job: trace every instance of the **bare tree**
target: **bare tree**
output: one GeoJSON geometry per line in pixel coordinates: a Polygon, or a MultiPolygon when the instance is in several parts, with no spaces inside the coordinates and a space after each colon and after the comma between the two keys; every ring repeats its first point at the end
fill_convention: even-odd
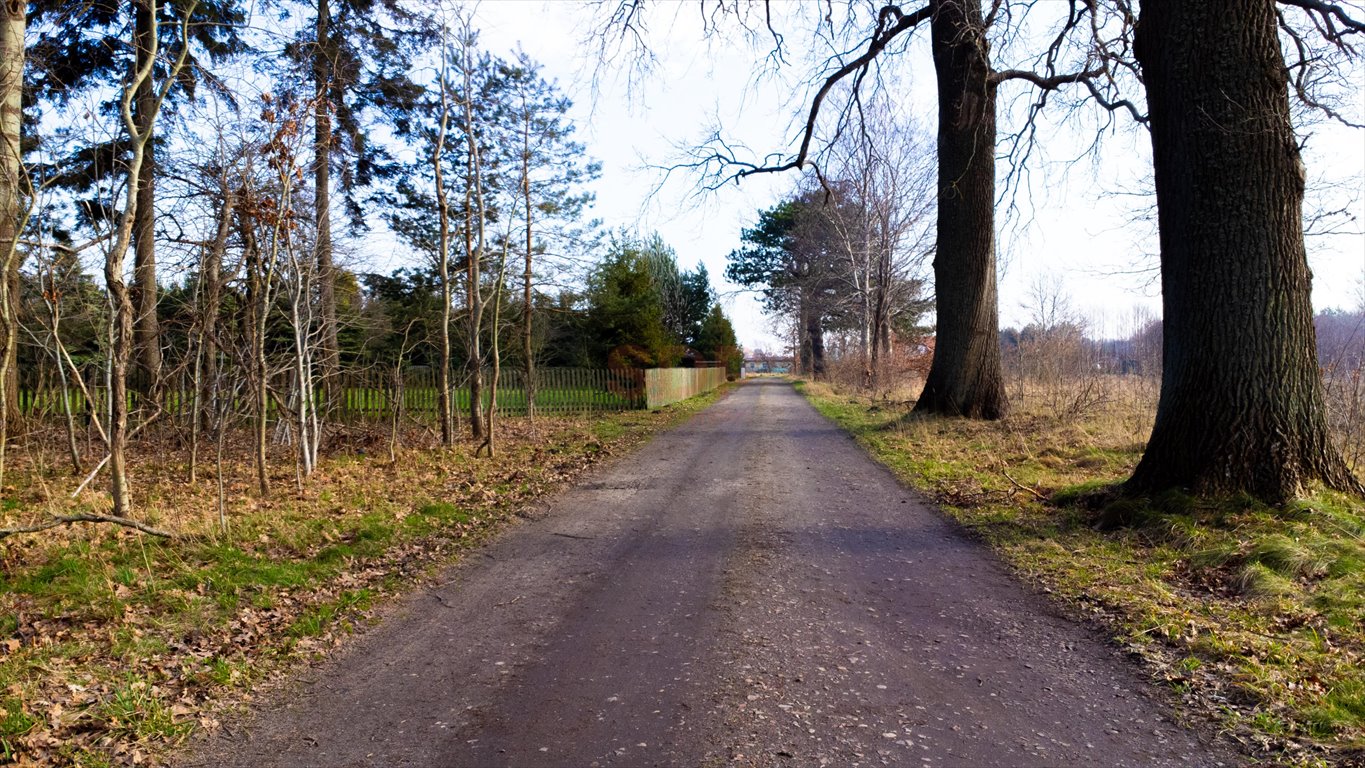
{"type": "MultiPolygon", "coordinates": [[[[294,237],[299,225],[295,208],[295,181],[301,174],[300,159],[305,111],[313,104],[267,94],[263,95],[262,126],[267,133],[260,151],[269,170],[260,181],[250,163],[244,163],[237,210],[246,282],[248,369],[253,393],[254,451],[258,493],[264,497],[270,493],[267,453],[272,372],[266,346],[270,313],[278,296],[282,256],[298,263],[294,237]]],[[[299,339],[297,333],[308,334],[302,316],[291,317],[296,336],[295,384],[302,402],[312,403],[313,397],[300,388],[311,385],[311,371],[300,371],[296,364],[307,364],[308,339],[299,339]]],[[[298,412],[301,428],[308,417],[308,404],[298,412]]],[[[308,442],[302,434],[299,443],[308,442]]],[[[300,454],[301,463],[308,459],[300,454]]],[[[296,292],[304,290],[296,284],[296,292]]]]}
{"type": "MultiPolygon", "coordinates": [[[[104,271],[112,310],[111,323],[109,466],[114,517],[126,517],[131,508],[126,470],[126,452],[128,441],[128,407],[127,374],[133,348],[136,313],[124,276],[126,259],[140,202],[140,182],[146,147],[151,139],[151,133],[133,114],[133,103],[146,82],[151,81],[158,51],[156,0],[148,0],[151,12],[151,33],[145,44],[151,54],[139,63],[131,79],[124,85],[119,107],[124,129],[130,140],[130,153],[123,210],[119,214],[112,245],[106,253],[104,271]]],[[[196,2],[192,0],[184,15],[179,53],[150,101],[138,116],[154,123],[156,114],[183,67],[189,51],[188,30],[196,2]]]]}
{"type": "Polygon", "coordinates": [[[432,150],[431,164],[434,178],[439,232],[436,257],[441,293],[441,317],[438,335],[438,409],[442,444],[452,445],[455,439],[450,375],[451,367],[451,347],[450,328],[452,308],[452,281],[450,259],[450,210],[444,174],[446,140],[451,114],[451,86],[448,68],[449,44],[447,28],[443,25],[440,52],[439,82],[440,98],[439,126],[432,150]]]}
{"type": "MultiPolygon", "coordinates": [[[[59,258],[53,258],[44,263],[40,263],[37,270],[40,296],[47,315],[39,323],[46,335],[46,339],[37,339],[36,333],[30,330],[40,347],[48,351],[52,356],[60,386],[63,413],[67,434],[67,448],[74,472],[80,473],[83,467],[78,443],[76,426],[71,400],[71,382],[75,382],[81,389],[86,403],[91,403],[90,395],[62,340],[61,327],[64,300],[61,284],[64,270],[59,264],[59,258]]],[[[44,248],[41,240],[35,250],[40,255],[46,252],[57,254],[60,250],[44,248]]],[[[97,418],[93,423],[107,446],[107,438],[97,418]]]]}
{"type": "Polygon", "coordinates": [[[4,0],[0,20],[0,490],[4,486],[5,454],[11,427],[19,422],[17,365],[20,238],[27,215],[23,201],[27,184],[22,162],[21,135],[23,76],[25,56],[26,3],[15,0],[4,0]]]}
{"type": "Polygon", "coordinates": [[[275,277],[275,265],[262,250],[257,232],[258,227],[271,227],[265,218],[271,215],[265,204],[266,195],[255,189],[251,180],[245,180],[239,192],[242,199],[237,211],[237,223],[242,243],[242,257],[245,276],[245,298],[247,310],[244,325],[247,337],[245,369],[248,373],[253,397],[253,456],[256,473],[257,492],[264,497],[270,493],[267,451],[270,374],[265,345],[267,333],[266,325],[273,300],[275,277]]]}
{"type": "Polygon", "coordinates": [[[488,209],[484,178],[483,142],[486,138],[486,129],[476,103],[479,96],[480,61],[477,47],[477,35],[468,16],[461,18],[457,48],[456,73],[459,79],[459,101],[466,154],[463,211],[463,239],[466,268],[467,355],[466,370],[469,382],[470,402],[470,424],[472,436],[477,439],[486,436],[482,405],[483,385],[481,345],[485,307],[482,291],[483,270],[486,256],[488,209]]]}
{"type": "Polygon", "coordinates": [[[224,261],[238,203],[238,196],[233,187],[233,170],[228,163],[219,161],[215,176],[218,195],[214,234],[211,240],[202,247],[196,286],[198,305],[193,379],[196,404],[192,425],[190,476],[194,480],[200,433],[212,425],[220,410],[216,401],[219,395],[218,354],[221,344],[218,337],[224,275],[224,261]]]}
{"type": "Polygon", "coordinates": [[[829,202],[814,210],[826,222],[847,267],[839,279],[851,288],[857,317],[858,352],[863,365],[863,384],[876,387],[880,377],[882,359],[891,351],[893,319],[918,297],[919,272],[932,251],[932,224],[935,201],[933,157],[913,123],[898,121],[881,100],[864,103],[862,130],[843,133],[832,145],[827,164],[829,202]]]}
{"type": "Polygon", "coordinates": [[[313,329],[317,325],[312,297],[317,288],[318,270],[315,262],[302,259],[303,252],[294,237],[285,236],[281,248],[287,267],[283,275],[292,345],[292,391],[290,395],[297,452],[297,484],[301,490],[303,481],[313,473],[317,463],[322,433],[316,394],[315,357],[319,346],[313,329]]]}

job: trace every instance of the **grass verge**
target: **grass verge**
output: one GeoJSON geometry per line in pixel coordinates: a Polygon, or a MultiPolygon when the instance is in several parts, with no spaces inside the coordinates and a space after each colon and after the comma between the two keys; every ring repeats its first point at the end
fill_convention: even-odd
{"type": "Polygon", "coordinates": [[[1269,762],[1309,765],[1365,763],[1365,504],[1324,491],[1277,510],[1245,497],[1211,501],[1170,493],[1154,499],[1117,499],[1111,490],[1131,473],[1143,448],[1129,430],[1100,417],[1070,421],[1027,413],[994,423],[909,417],[909,405],[881,403],[838,393],[823,385],[800,383],[799,387],[820,412],[849,431],[869,453],[905,481],[932,496],[949,515],[996,550],[1011,567],[1042,590],[1055,594],[1078,616],[1098,623],[1195,711],[1216,713],[1232,735],[1269,762]]]}
{"type": "MultiPolygon", "coordinates": [[[[510,521],[528,501],[558,489],[599,460],[628,450],[720,398],[728,387],[656,412],[624,412],[577,419],[540,417],[535,433],[520,419],[505,419],[496,459],[474,459],[472,444],[436,450],[400,450],[396,461],[345,454],[327,458],[299,493],[289,488],[291,467],[282,463],[274,497],[260,500],[250,492],[250,464],[234,467],[228,489],[230,529],[217,531],[217,483],[185,484],[183,456],[141,457],[135,465],[138,516],[190,535],[170,542],[111,527],[72,528],[0,541],[0,763],[100,766],[158,763],[196,728],[218,727],[217,710],[226,701],[247,701],[261,682],[285,674],[294,663],[326,653],[367,617],[367,608],[409,588],[510,521]]],[[[14,487],[37,491],[69,479],[30,460],[27,477],[12,472],[14,487]]],[[[103,508],[104,495],[86,491],[69,508],[103,508]]]]}

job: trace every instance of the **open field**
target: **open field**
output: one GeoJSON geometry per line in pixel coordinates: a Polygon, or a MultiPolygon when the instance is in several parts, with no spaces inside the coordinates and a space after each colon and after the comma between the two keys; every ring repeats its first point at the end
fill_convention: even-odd
{"type": "MultiPolygon", "coordinates": [[[[186,450],[174,445],[138,447],[132,468],[137,518],[183,535],[168,541],[115,527],[74,527],[0,541],[0,761],[92,765],[151,763],[195,729],[216,727],[215,707],[245,698],[264,681],[342,641],[378,600],[405,589],[514,518],[528,502],[569,482],[588,465],[623,451],[721,396],[719,391],[657,412],[632,411],[579,418],[540,418],[535,432],[521,419],[504,419],[497,458],[475,460],[472,447],[398,449],[397,461],[388,461],[386,434],[352,432],[298,492],[285,447],[274,465],[275,496],[262,500],[250,492],[252,473],[244,434],[229,442],[221,495],[228,530],[220,530],[219,490],[211,458],[200,467],[199,483],[186,483],[186,450]]],[[[104,511],[108,496],[98,488],[67,499],[78,479],[48,450],[20,448],[12,452],[3,524],[19,523],[54,512],[104,511]]],[[[419,434],[404,443],[422,444],[419,434]]]]}
{"type": "Polygon", "coordinates": [[[1152,393],[1110,380],[1103,400],[1063,417],[1038,393],[1011,388],[1016,414],[996,423],[909,418],[910,402],[840,394],[823,384],[803,384],[804,392],[825,415],[848,429],[873,456],[936,500],[960,523],[983,538],[1028,580],[1066,603],[1077,616],[1102,624],[1121,646],[1143,658],[1154,677],[1175,689],[1190,706],[1217,713],[1236,737],[1277,760],[1308,764],[1365,761],[1365,504],[1323,491],[1278,510],[1241,497],[1205,502],[1174,493],[1152,499],[1119,499],[1111,490],[1136,466],[1151,420],[1152,393]]]}

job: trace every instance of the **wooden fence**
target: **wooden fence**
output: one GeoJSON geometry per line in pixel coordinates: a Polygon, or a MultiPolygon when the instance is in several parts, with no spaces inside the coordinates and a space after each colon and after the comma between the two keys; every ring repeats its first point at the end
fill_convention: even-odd
{"type": "MultiPolygon", "coordinates": [[[[545,368],[534,371],[534,402],[536,413],[567,414],[641,409],[645,407],[643,371],[609,369],[545,368]]],[[[339,409],[341,418],[385,418],[390,415],[397,396],[392,375],[378,372],[372,375],[343,376],[345,399],[339,409]]],[[[439,389],[435,370],[415,369],[405,372],[400,385],[404,412],[420,417],[424,415],[434,420],[438,411],[439,389]]],[[[519,369],[505,369],[500,372],[496,396],[498,412],[507,415],[523,415],[527,412],[528,392],[525,372],[519,369]]],[[[467,376],[458,371],[453,377],[452,406],[460,412],[468,412],[471,394],[467,376]]],[[[485,408],[490,400],[491,371],[484,371],[482,399],[485,408]]]]}
{"type": "MultiPolygon", "coordinates": [[[[657,408],[713,388],[726,379],[724,369],[671,369],[663,370],[546,368],[535,370],[534,399],[536,413],[565,414],[657,408]]],[[[434,369],[407,369],[400,378],[380,369],[341,374],[338,401],[330,407],[328,420],[343,423],[357,423],[390,418],[400,401],[405,416],[436,421],[439,387],[434,369]]],[[[89,400],[75,382],[68,381],[65,392],[54,371],[20,371],[19,401],[21,412],[33,419],[63,419],[63,397],[74,417],[83,422],[107,413],[107,391],[101,371],[92,369],[83,377],[89,400]]],[[[163,383],[159,407],[166,418],[188,418],[195,408],[195,391],[189,374],[170,375],[163,383]]],[[[525,371],[505,368],[500,374],[497,395],[498,411],[507,415],[521,415],[527,412],[528,392],[525,371]]],[[[467,413],[471,402],[467,374],[458,370],[452,377],[452,407],[467,413]]],[[[268,410],[273,417],[293,390],[291,373],[283,372],[272,378],[271,389],[281,397],[271,399],[268,410]]],[[[250,414],[254,397],[245,387],[232,393],[216,393],[219,398],[232,397],[232,403],[223,403],[231,413],[250,414]]],[[[145,400],[146,383],[133,378],[129,383],[129,406],[133,409],[151,410],[145,400]]],[[[482,401],[489,403],[491,372],[484,371],[482,401]]]]}
{"type": "Polygon", "coordinates": [[[725,367],[649,369],[644,371],[646,400],[646,407],[652,410],[710,391],[725,383],[727,374],[725,367]]]}

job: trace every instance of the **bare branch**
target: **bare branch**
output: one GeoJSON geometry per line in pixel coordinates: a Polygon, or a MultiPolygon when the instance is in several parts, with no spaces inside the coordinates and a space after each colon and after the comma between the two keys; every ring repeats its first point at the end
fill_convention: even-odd
{"type": "Polygon", "coordinates": [[[1128,99],[1118,99],[1111,101],[1104,96],[1092,80],[1080,80],[1090,92],[1093,99],[1102,107],[1111,112],[1126,110],[1136,122],[1146,125],[1149,121],[1148,116],[1140,112],[1136,106],[1128,99]]]}
{"type": "Polygon", "coordinates": [[[1048,497],[1033,488],[1023,485],[1009,474],[1007,468],[1002,466],[1001,471],[1005,478],[1016,488],[1032,495],[1039,500],[1045,503],[1049,501],[1048,497]]]}
{"type": "Polygon", "coordinates": [[[1345,50],[1349,50],[1349,46],[1344,39],[1347,35],[1365,33],[1365,23],[1353,17],[1338,5],[1320,0],[1279,0],[1282,4],[1297,7],[1318,15],[1326,28],[1322,30],[1324,37],[1345,50]],[[1336,24],[1346,27],[1344,31],[1337,30],[1336,24]]]}
{"type": "Polygon", "coordinates": [[[1034,72],[1025,70],[1006,70],[993,73],[989,78],[989,82],[994,85],[1011,80],[1024,80],[1043,90],[1055,90],[1063,85],[1085,81],[1099,76],[1105,72],[1101,69],[1089,69],[1084,71],[1046,77],[1040,75],[1034,72]]]}
{"type": "Polygon", "coordinates": [[[117,525],[134,529],[147,534],[174,540],[182,538],[181,534],[156,528],[132,519],[118,516],[89,513],[79,513],[68,515],[54,515],[45,521],[28,525],[0,528],[0,540],[12,535],[40,532],[65,525],[80,523],[104,523],[117,525]]]}
{"type": "Polygon", "coordinates": [[[757,166],[751,163],[731,163],[750,166],[733,175],[736,181],[747,176],[764,173],[777,173],[804,168],[808,161],[810,146],[813,139],[820,108],[831,90],[842,80],[851,74],[860,73],[897,37],[912,30],[921,22],[931,18],[933,6],[927,5],[908,15],[903,13],[899,7],[888,4],[879,11],[877,25],[864,52],[827,77],[813,98],[803,130],[803,137],[797,156],[788,162],[780,165],[757,166]]]}
{"type": "MultiPolygon", "coordinates": [[[[1310,80],[1310,75],[1316,64],[1320,64],[1323,58],[1320,51],[1315,52],[1301,33],[1291,25],[1282,12],[1277,9],[1276,14],[1279,27],[1293,45],[1298,60],[1287,64],[1287,69],[1291,73],[1290,82],[1299,101],[1308,108],[1321,112],[1330,119],[1353,128],[1363,128],[1365,124],[1354,121],[1342,114],[1319,98],[1313,95],[1314,82],[1310,80]]],[[[1331,39],[1314,18],[1315,25],[1323,36],[1331,39]]]]}
{"type": "Polygon", "coordinates": [[[774,42],[774,47],[772,53],[772,57],[779,63],[785,63],[784,42],[784,38],[775,28],[772,21],[771,8],[771,2],[765,2],[764,6],[765,24],[769,33],[772,37],[774,42]]]}
{"type": "Polygon", "coordinates": [[[49,249],[72,255],[78,254],[110,239],[113,233],[110,231],[92,238],[82,243],[71,245],[25,238],[18,241],[22,245],[32,248],[40,248],[49,249]]]}

